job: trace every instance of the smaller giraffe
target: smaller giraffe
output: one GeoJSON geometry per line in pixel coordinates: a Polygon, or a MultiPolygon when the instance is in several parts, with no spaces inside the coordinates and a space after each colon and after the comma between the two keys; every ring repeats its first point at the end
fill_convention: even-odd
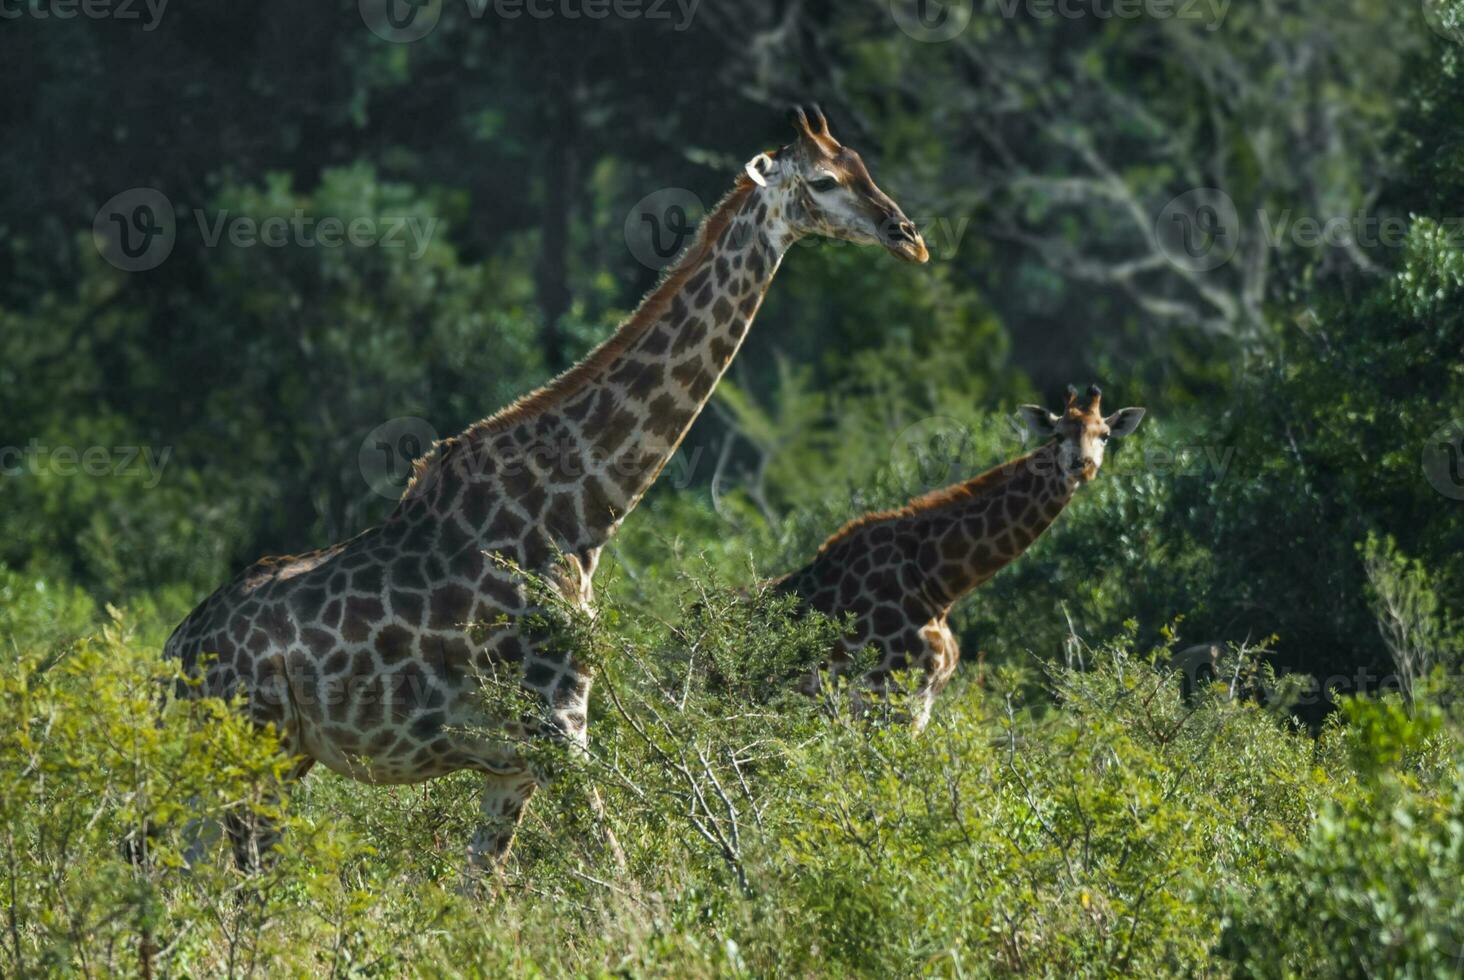
{"type": "Polygon", "coordinates": [[[1032,404],[1019,409],[1028,429],[1049,440],[1037,449],[961,483],[918,497],[900,509],[869,514],[852,521],[827,540],[810,564],[770,584],[775,592],[797,596],[801,605],[835,618],[854,614],[851,632],[841,639],[828,662],[805,676],[800,687],[809,694],[818,693],[823,670],[846,671],[855,651],[871,646],[881,657],[863,680],[876,693],[896,688],[896,672],[917,671],[921,679],[914,693],[915,730],[925,728],[934,699],[953,675],[960,653],[947,621],[953,604],[1021,555],[1067,506],[1077,488],[1097,476],[1108,440],[1132,434],[1145,414],[1144,408],[1125,408],[1105,419],[1100,413],[1101,390],[1091,385],[1086,406],[1080,405],[1076,389],[1070,387],[1065,412],[1059,416],[1032,404]]]}

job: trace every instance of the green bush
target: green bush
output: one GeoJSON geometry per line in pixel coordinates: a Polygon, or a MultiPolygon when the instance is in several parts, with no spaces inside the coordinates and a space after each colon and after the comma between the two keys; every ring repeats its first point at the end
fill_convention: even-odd
{"type": "Polygon", "coordinates": [[[894,710],[851,714],[848,689],[835,683],[820,701],[790,693],[786,677],[821,658],[838,626],[796,617],[769,597],[733,598],[713,570],[681,578],[675,617],[608,602],[595,617],[567,616],[558,637],[601,665],[588,754],[550,753],[559,779],[535,797],[509,860],[485,891],[463,888],[464,850],[477,814],[477,778],[465,773],[413,787],[369,787],[321,772],[282,802],[271,792],[284,765],[270,732],[254,732],[223,702],[160,702],[166,674],[150,634],[114,612],[99,627],[83,602],[45,629],[35,622],[66,593],[13,581],[30,629],[12,633],[19,652],[0,669],[0,919],[0,972],[26,974],[186,973],[724,976],[813,975],[1354,975],[1359,964],[1381,974],[1444,975],[1457,965],[1464,859],[1464,788],[1457,768],[1464,744],[1446,713],[1426,700],[1355,701],[1315,740],[1286,719],[1285,708],[1233,700],[1219,684],[1183,704],[1166,645],[1140,654],[1133,632],[1075,652],[1074,662],[962,676],[942,695],[926,733],[913,737],[894,710]],[[245,809],[276,813],[287,830],[276,859],[254,878],[236,872],[216,823],[245,809]],[[148,862],[134,867],[123,854],[125,841],[147,842],[148,862]]]}
{"type": "Polygon", "coordinates": [[[1410,715],[1398,701],[1347,700],[1342,707],[1344,722],[1331,732],[1359,767],[1354,790],[1326,801],[1302,845],[1276,857],[1259,889],[1233,896],[1228,928],[1218,950],[1244,975],[1285,977],[1297,975],[1455,977],[1464,969],[1464,788],[1457,739],[1442,737],[1436,708],[1410,715]]]}

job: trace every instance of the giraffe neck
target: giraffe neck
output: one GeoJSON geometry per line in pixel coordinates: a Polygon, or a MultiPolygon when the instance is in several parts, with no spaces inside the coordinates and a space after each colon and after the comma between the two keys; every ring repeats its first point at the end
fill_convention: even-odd
{"type": "Polygon", "coordinates": [[[1063,474],[1058,464],[1056,443],[1049,443],[1033,452],[1006,463],[970,480],[930,496],[928,507],[913,506],[909,517],[935,549],[933,553],[923,548],[914,575],[925,583],[927,595],[943,611],[1020,556],[1055,520],[1071,500],[1077,482],[1063,474]]]}
{"type": "Polygon", "coordinates": [[[541,529],[551,550],[581,556],[587,567],[670,460],[742,344],[787,248],[800,236],[789,225],[780,191],[740,178],[736,187],[710,212],[683,257],[610,339],[558,379],[440,446],[418,470],[414,483],[441,518],[456,512],[488,513],[501,508],[511,511],[520,524],[541,529]]]}

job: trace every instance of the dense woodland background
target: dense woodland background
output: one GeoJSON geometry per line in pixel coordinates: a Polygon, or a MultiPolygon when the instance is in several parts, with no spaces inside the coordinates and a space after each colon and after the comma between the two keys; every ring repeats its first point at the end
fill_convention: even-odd
{"type": "MultiPolygon", "coordinates": [[[[1255,0],[1122,16],[1080,3],[704,0],[663,17],[511,16],[446,0],[434,30],[397,44],[367,28],[363,2],[170,5],[135,17],[53,16],[55,4],[15,4],[0,24],[0,634],[14,699],[43,698],[42,669],[121,644],[139,664],[196,601],[265,553],[295,552],[341,539],[382,518],[393,504],[371,487],[373,434],[392,419],[419,418],[445,437],[546,380],[598,342],[657,280],[645,261],[648,212],[665,223],[669,187],[711,204],[756,152],[786,143],[791,102],[815,101],[927,236],[928,266],[902,266],[873,250],[806,244],[789,255],[741,355],[679,457],[629,522],[600,575],[612,622],[675,624],[707,596],[792,568],[844,519],[965,476],[1022,451],[1010,417],[1027,400],[1056,404],[1068,382],[1105,388],[1105,405],[1146,405],[1136,436],[1022,560],[959,608],[965,692],[949,693],[934,733],[1049,831],[1086,820],[1033,802],[1072,783],[1063,770],[1005,764],[979,726],[1047,717],[1024,735],[1056,768],[1090,750],[1095,730],[1129,758],[1130,782],[1103,785],[1114,832],[1151,856],[1193,848],[1194,864],[1113,885],[1131,904],[1102,904],[1071,856],[1028,867],[1034,890],[1065,881],[1031,921],[1000,903],[960,938],[899,945],[934,920],[912,918],[877,958],[861,939],[932,894],[933,908],[969,908],[970,891],[912,857],[922,876],[860,893],[829,869],[857,867],[871,838],[819,866],[791,835],[731,868],[712,847],[706,876],[628,903],[637,926],[584,928],[587,944],[471,952],[506,969],[615,970],[622,939],[641,950],[628,970],[961,970],[960,960],[925,959],[948,940],[973,953],[977,972],[1285,970],[1247,957],[1278,942],[1318,969],[1335,953],[1339,974],[1361,954],[1317,924],[1347,851],[1361,882],[1385,878],[1396,828],[1367,826],[1354,852],[1309,836],[1329,805],[1348,815],[1412,812],[1439,838],[1439,882],[1454,879],[1437,908],[1400,901],[1394,952],[1447,974],[1464,919],[1447,697],[1421,715],[1423,690],[1453,691],[1464,597],[1464,9],[1449,0],[1255,0]],[[1205,641],[1261,648],[1266,671],[1310,674],[1270,709],[1215,703],[1199,755],[1226,767],[1173,795],[1194,761],[1104,696],[1130,682],[1124,658],[1205,641]],[[434,229],[420,248],[207,243],[218,221],[296,215],[434,229]],[[128,272],[105,257],[106,206],[121,193],[153,187],[173,206],[177,240],[156,267],[128,272]],[[1319,749],[1286,727],[1297,715],[1313,732],[1348,691],[1406,696],[1377,705],[1347,701],[1352,735],[1328,728],[1319,749]],[[1122,795],[1143,772],[1149,800],[1189,808],[1160,832],[1125,808],[1122,795]],[[1247,859],[1290,862],[1202,884],[1222,837],[1247,859]],[[788,903],[831,912],[803,933],[759,933],[788,903]],[[1208,830],[1195,813],[1287,828],[1275,840],[1208,830]],[[109,464],[93,476],[57,461],[56,447],[103,447],[109,464]],[[1174,229],[1193,221],[1202,248],[1176,252],[1174,229]],[[816,934],[808,960],[768,952],[816,934]],[[1217,795],[1254,777],[1248,803],[1217,795]],[[155,479],[128,446],[166,461],[155,479]]],[[[20,966],[92,971],[115,951],[88,924],[24,934],[3,945],[20,966]]],[[[517,866],[528,889],[504,916],[542,929],[534,902],[579,923],[585,882],[533,895],[535,847],[553,854],[554,817],[530,829],[517,866]]],[[[378,853],[407,830],[372,824],[370,791],[317,789],[301,820],[351,812],[378,853]]],[[[467,797],[390,797],[453,864],[455,839],[434,821],[467,797]]],[[[12,882],[31,853],[14,843],[72,804],[10,812],[12,882]]],[[[11,743],[14,787],[34,787],[25,723],[11,743]]],[[[1369,891],[1336,920],[1380,936],[1369,891]]],[[[950,758],[904,760],[940,794],[950,758]]],[[[857,742],[843,729],[816,765],[849,764],[857,742]]],[[[844,773],[858,801],[904,791],[844,773]]],[[[38,867],[63,868],[70,853],[37,846],[38,867]]],[[[1161,683],[1171,722],[1183,725],[1176,684],[1161,683]]],[[[400,910],[381,914],[407,929],[427,927],[400,910]]]]}
{"type": "Polygon", "coordinates": [[[931,268],[902,269],[853,248],[808,246],[790,257],[726,392],[689,442],[681,488],[664,487],[631,530],[675,538],[689,518],[687,547],[709,546],[714,473],[732,531],[755,535],[769,569],[780,568],[849,513],[884,501],[872,484],[906,427],[934,415],[969,425],[980,441],[972,466],[990,465],[1012,450],[996,420],[1024,399],[1055,400],[1067,383],[1102,383],[1115,401],[1151,409],[1146,445],[1118,455],[1103,487],[971,612],[967,645],[1048,653],[1059,602],[1095,633],[1131,617],[1151,632],[1181,614],[1193,640],[1278,637],[1287,666],[1338,673],[1386,666],[1355,547],[1370,531],[1392,535],[1459,594],[1464,522],[1423,476],[1425,438],[1458,415],[1459,350],[1452,303],[1397,288],[1399,270],[1439,260],[1385,223],[1457,210],[1456,51],[1427,29],[1423,11],[1359,0],[1316,13],[1301,3],[1238,4],[1223,20],[979,15],[952,41],[921,43],[898,30],[887,4],[707,3],[684,19],[480,18],[449,4],[435,30],[414,44],[390,44],[366,29],[353,5],[175,8],[149,33],[131,21],[16,21],[6,29],[7,63],[24,84],[5,97],[0,222],[10,272],[2,284],[5,445],[140,446],[172,450],[161,482],[34,473],[5,480],[3,558],[117,600],[171,586],[184,604],[262,553],[298,551],[342,538],[382,517],[392,501],[372,494],[356,463],[361,442],[378,424],[407,415],[448,435],[546,379],[604,337],[656,278],[626,244],[625,219],[647,194],[680,186],[711,203],[752,153],[787,141],[786,105],[816,99],[933,242],[931,268]],[[414,248],[208,247],[201,223],[295,213],[312,217],[438,220],[420,259],[414,248]],[[158,268],[129,275],[105,263],[90,239],[98,208],[136,186],[159,189],[178,209],[178,244],[158,268]],[[1167,202],[1199,188],[1220,188],[1236,203],[1235,256],[1214,270],[1191,272],[1168,260],[1153,233],[1167,202]],[[1319,244],[1289,230],[1302,221],[1344,222],[1355,243],[1319,244]],[[1157,442],[1185,451],[1174,466],[1149,459],[1157,442]]]}

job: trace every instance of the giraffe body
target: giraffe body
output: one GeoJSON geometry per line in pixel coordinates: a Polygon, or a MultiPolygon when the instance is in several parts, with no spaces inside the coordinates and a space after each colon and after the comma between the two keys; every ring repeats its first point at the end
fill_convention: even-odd
{"type": "Polygon", "coordinates": [[[588,610],[600,552],[670,459],[740,347],[787,248],[805,234],[823,234],[882,246],[903,259],[922,262],[929,256],[915,228],[873,183],[856,155],[834,141],[821,114],[794,116],[800,139],[774,155],[760,154],[705,221],[685,255],[613,337],[548,386],[432,448],[396,509],[384,523],[340,544],[299,556],[261,559],[211,596],[179,624],[164,651],[205,682],[190,693],[227,696],[242,689],[254,720],[275,725],[301,776],[315,763],[372,783],[412,783],[466,768],[484,774],[483,826],[469,851],[479,864],[501,857],[538,778],[518,748],[524,739],[551,737],[584,747],[591,671],[530,624],[540,609],[522,572],[546,581],[565,601],[588,610]],[[533,717],[500,717],[489,696],[500,682],[527,691],[543,709],[533,717]]]}
{"type": "Polygon", "coordinates": [[[1088,408],[1078,409],[1074,392],[1064,416],[1051,415],[1034,406],[1023,407],[1030,424],[1054,438],[1040,448],[964,482],[917,498],[904,508],[871,514],[851,522],[829,539],[809,564],[772,584],[775,590],[797,596],[803,606],[837,619],[853,613],[851,631],[840,640],[828,663],[804,677],[801,687],[812,694],[820,688],[822,670],[845,671],[855,650],[874,648],[880,659],[863,679],[872,692],[888,692],[901,672],[919,678],[913,693],[916,729],[926,726],[934,700],[953,675],[961,656],[947,619],[954,604],[1020,556],[1062,514],[1078,486],[1094,477],[1102,461],[1102,441],[1132,432],[1144,410],[1127,408],[1106,420],[1098,415],[1099,397],[1094,387],[1088,408]]]}

